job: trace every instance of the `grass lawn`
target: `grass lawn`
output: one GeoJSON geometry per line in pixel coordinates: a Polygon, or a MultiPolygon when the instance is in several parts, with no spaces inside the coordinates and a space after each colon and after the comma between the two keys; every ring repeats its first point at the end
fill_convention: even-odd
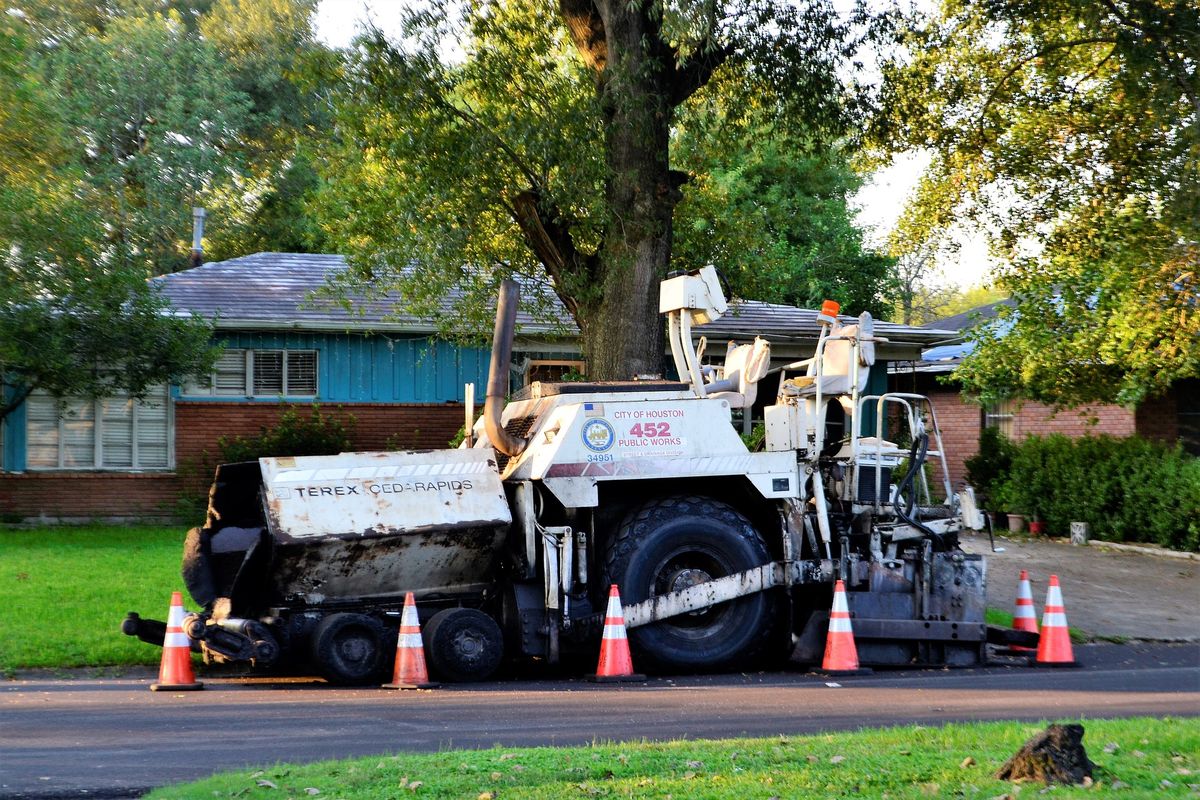
{"type": "MultiPolygon", "coordinates": [[[[1000,765],[1043,725],[1003,722],[929,728],[917,726],[839,734],[697,742],[603,744],[571,748],[515,748],[373,757],[300,766],[281,764],[266,769],[222,774],[196,783],[160,789],[146,796],[155,800],[228,797],[363,800],[406,797],[490,799],[619,797],[693,799],[843,798],[1038,797],[1044,786],[1003,783],[992,778],[1000,765]]],[[[1056,786],[1050,797],[1065,798],[1115,794],[1119,797],[1195,797],[1200,783],[1200,719],[1085,720],[1085,746],[1096,767],[1091,788],[1056,786]]]]}
{"type": "Polygon", "coordinates": [[[31,528],[0,527],[0,673],[9,673],[18,668],[158,664],[162,650],[121,634],[118,626],[128,610],[165,620],[172,590],[183,590],[179,572],[184,529],[147,526],[85,525],[31,528]]]}

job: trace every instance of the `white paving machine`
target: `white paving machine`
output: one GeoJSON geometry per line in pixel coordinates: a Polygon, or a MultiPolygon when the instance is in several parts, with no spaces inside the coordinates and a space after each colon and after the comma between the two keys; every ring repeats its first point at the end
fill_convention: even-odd
{"type": "MultiPolygon", "coordinates": [[[[843,318],[827,303],[814,355],[802,361],[773,365],[767,340],[729,344],[720,364],[707,365],[692,332],[729,310],[713,267],[664,280],[659,298],[678,381],[532,383],[506,402],[517,295],[512,281],[501,288],[485,409],[458,449],[269,458],[217,468],[206,523],[188,533],[183,562],[184,583],[201,610],[188,616],[184,628],[207,659],[273,670],[314,668],[334,683],[375,682],[389,670],[405,592],[416,595],[430,669],[444,680],[484,680],[503,663],[555,662],[596,655],[608,587],[618,585],[638,669],[662,673],[731,670],[821,661],[835,580],[844,580],[860,659],[865,666],[976,665],[986,660],[988,640],[1013,643],[1012,633],[985,626],[985,560],[959,550],[957,534],[978,512],[944,480],[933,487],[924,466],[935,458],[948,475],[935,415],[927,397],[903,393],[866,394],[876,343],[871,317],[843,318]],[[763,408],[765,437],[752,451],[732,425],[734,411],[749,415],[767,375],[779,390],[763,408]]],[[[130,613],[123,631],[161,645],[163,624],[130,613]]]]}

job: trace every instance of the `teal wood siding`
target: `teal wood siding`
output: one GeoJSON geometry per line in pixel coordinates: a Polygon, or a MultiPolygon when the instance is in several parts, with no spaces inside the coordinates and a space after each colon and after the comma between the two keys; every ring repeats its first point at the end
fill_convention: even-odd
{"type": "MultiPolygon", "coordinates": [[[[877,361],[870,369],[869,376],[866,389],[862,392],[862,396],[886,394],[888,390],[887,362],[877,361]]],[[[869,402],[864,404],[860,432],[860,436],[872,436],[876,435],[877,413],[877,402],[869,402]]],[[[887,421],[885,416],[883,430],[886,438],[887,430],[887,421]]]]}
{"type": "MultiPolygon", "coordinates": [[[[0,446],[0,471],[20,472],[26,469],[26,406],[22,404],[5,418],[0,424],[0,437],[2,437],[2,446],[0,446]]],[[[10,388],[6,390],[10,399],[14,394],[16,390],[10,388]]]]}
{"type": "MultiPolygon", "coordinates": [[[[230,349],[266,350],[285,349],[317,351],[317,402],[443,403],[464,401],[464,383],[475,382],[477,399],[482,397],[487,378],[489,351],[474,347],[462,347],[428,337],[332,334],[236,332],[222,336],[220,342],[230,349]]],[[[230,396],[185,396],[189,399],[231,400],[230,396]]],[[[257,400],[272,402],[277,399],[261,397],[257,400]]]]}

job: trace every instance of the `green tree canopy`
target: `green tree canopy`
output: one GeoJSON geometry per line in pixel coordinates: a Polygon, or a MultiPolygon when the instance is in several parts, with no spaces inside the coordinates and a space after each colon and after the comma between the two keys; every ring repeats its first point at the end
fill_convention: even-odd
{"type": "Polygon", "coordinates": [[[318,186],[306,139],[323,130],[319,86],[309,62],[320,63],[328,52],[312,38],[311,23],[315,0],[118,0],[109,4],[62,0],[47,4],[16,1],[16,13],[8,16],[10,27],[21,27],[34,45],[24,51],[24,69],[41,77],[54,99],[53,109],[72,132],[69,142],[92,204],[104,215],[112,252],[156,275],[186,266],[191,229],[191,206],[204,205],[210,212],[205,247],[219,259],[261,250],[309,251],[325,247],[306,205],[318,186]]]}
{"type": "Polygon", "coordinates": [[[91,204],[82,168],[73,159],[73,133],[49,88],[24,68],[30,43],[24,34],[0,21],[0,420],[17,408],[31,391],[39,388],[55,395],[97,397],[119,389],[138,397],[152,385],[207,368],[213,355],[208,344],[209,330],[205,324],[172,316],[141,270],[133,269],[115,253],[106,233],[102,212],[91,204]]]}
{"type": "Polygon", "coordinates": [[[971,218],[991,233],[994,251],[1007,263],[997,282],[1019,305],[1006,322],[978,330],[979,348],[956,373],[968,390],[986,398],[1015,394],[1060,405],[1097,401],[1134,402],[1200,370],[1200,283],[1197,278],[1200,219],[1200,13],[1190,0],[1144,3],[1115,0],[1051,0],[1047,2],[944,2],[938,15],[914,22],[905,33],[906,50],[887,67],[882,111],[874,121],[870,139],[884,152],[926,147],[934,158],[902,223],[901,236],[912,242],[926,241],[958,219],[971,218]]]}
{"type": "MultiPolygon", "coordinates": [[[[361,41],[343,67],[347,90],[339,100],[337,151],[330,155],[324,214],[335,241],[351,255],[358,280],[379,289],[399,287],[418,310],[435,312],[450,288],[464,293],[458,316],[444,318],[449,328],[487,317],[491,292],[499,277],[525,275],[527,286],[564,303],[582,332],[590,375],[607,379],[660,370],[663,350],[655,287],[669,267],[678,224],[675,212],[695,168],[714,166],[704,155],[673,151],[672,137],[691,125],[695,141],[747,141],[751,125],[763,130],[802,129],[806,147],[791,154],[764,154],[757,164],[726,161],[727,197],[749,214],[752,192],[776,187],[777,176],[794,186],[805,176],[834,180],[804,156],[839,136],[850,113],[837,70],[853,50],[849,32],[824,3],[628,3],[611,0],[516,0],[468,5],[438,4],[409,14],[400,42],[390,42],[377,31],[361,41]]],[[[779,261],[804,262],[817,232],[784,231],[782,209],[755,244],[764,263],[772,246],[779,261]]],[[[697,244],[696,257],[721,252],[697,244]]]]}
{"type": "Polygon", "coordinates": [[[190,34],[178,14],[111,18],[102,33],[76,37],[43,55],[48,84],[69,124],[92,202],[110,229],[110,247],[115,257],[142,266],[148,275],[173,271],[186,264],[187,252],[182,243],[189,240],[191,205],[205,205],[205,197],[244,173],[239,147],[249,105],[247,97],[234,88],[231,71],[211,44],[190,34]]]}
{"type": "Polygon", "coordinates": [[[718,148],[701,158],[702,146],[682,146],[692,179],[684,187],[684,198],[676,210],[675,263],[682,269],[710,263],[721,266],[736,297],[814,308],[827,298],[840,302],[845,313],[868,311],[881,318],[889,313],[895,286],[893,260],[864,246],[862,232],[854,223],[851,196],[862,184],[838,149],[819,152],[771,139],[766,131],[739,146],[718,148]]]}

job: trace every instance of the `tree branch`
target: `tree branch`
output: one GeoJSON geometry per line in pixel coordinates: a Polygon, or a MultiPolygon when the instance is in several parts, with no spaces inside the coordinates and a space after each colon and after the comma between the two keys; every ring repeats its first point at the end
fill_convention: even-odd
{"type": "Polygon", "coordinates": [[[457,107],[442,95],[438,95],[437,100],[450,114],[478,130],[493,141],[497,147],[510,159],[514,167],[518,169],[530,183],[537,183],[537,176],[532,167],[528,165],[512,147],[480,120],[469,107],[466,111],[457,107]]]}
{"type": "Polygon", "coordinates": [[[551,279],[554,290],[574,318],[578,319],[580,308],[578,300],[567,291],[567,287],[578,282],[580,267],[586,272],[590,272],[590,264],[580,257],[568,228],[552,219],[548,220],[543,217],[540,206],[540,192],[535,189],[520,191],[513,199],[511,207],[514,219],[534,253],[542,263],[551,279]]]}
{"type": "MultiPolygon", "coordinates": [[[[707,52],[700,51],[698,55],[681,68],[676,68],[671,88],[671,106],[679,106],[708,82],[715,70],[733,54],[733,48],[729,46],[714,47],[707,52]]],[[[706,45],[711,43],[706,40],[706,45]]]]}
{"type": "Polygon", "coordinates": [[[1102,5],[1109,9],[1119,22],[1134,30],[1152,42],[1161,55],[1164,63],[1174,80],[1184,93],[1200,116],[1200,97],[1185,70],[1181,73],[1179,66],[1159,34],[1159,29],[1154,26],[1147,26],[1136,23],[1111,0],[1101,0],[1102,5]]]}
{"type": "Polygon", "coordinates": [[[993,88],[979,113],[980,123],[991,106],[1001,88],[1025,65],[1034,60],[1057,50],[1088,44],[1106,43],[1116,45],[1116,39],[1111,37],[1089,37],[1081,39],[1055,43],[1044,47],[1026,57],[1021,59],[1006,72],[993,88]]]}

